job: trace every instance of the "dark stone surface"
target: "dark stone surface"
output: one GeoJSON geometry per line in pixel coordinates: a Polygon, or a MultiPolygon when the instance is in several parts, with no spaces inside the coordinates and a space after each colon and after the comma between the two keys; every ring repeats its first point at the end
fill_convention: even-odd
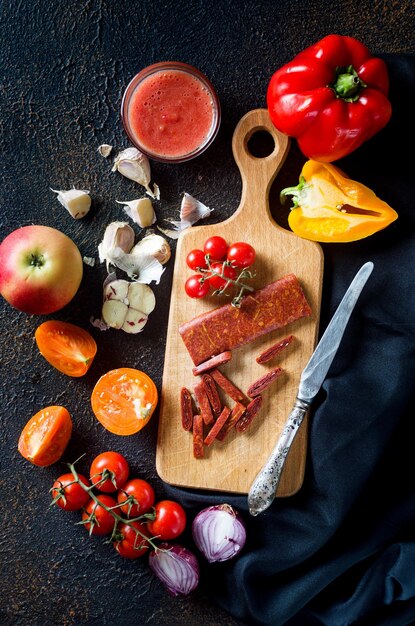
{"type": "MultiPolygon", "coordinates": [[[[206,2],[201,0],[113,2],[109,0],[72,1],[54,0],[3,0],[1,21],[2,179],[0,189],[1,239],[17,227],[33,223],[54,226],[71,236],[85,256],[95,256],[106,225],[125,216],[114,200],[136,197],[137,185],[110,171],[111,163],[98,155],[96,147],[105,142],[120,148],[128,146],[118,113],[123,89],[138,70],[158,60],[178,60],[190,63],[206,73],[216,87],[222,106],[222,126],[214,145],[198,159],[183,165],[153,164],[153,178],[161,188],[162,200],[154,206],[159,220],[177,216],[183,191],[187,191],[215,209],[210,221],[219,223],[233,212],[239,202],[240,180],[231,152],[231,136],[236,123],[248,110],[264,106],[267,84],[272,72],[306,46],[332,32],[359,37],[375,53],[414,52],[412,2],[338,0],[334,10],[323,0],[305,0],[206,2]],[[92,190],[93,209],[86,219],[74,222],[49,189],[74,187],[92,190]]],[[[74,418],[74,433],[65,456],[70,461],[86,451],[88,462],[101,451],[114,448],[126,455],[133,472],[153,482],[159,500],[166,492],[155,470],[156,414],[142,434],[121,439],[105,431],[93,417],[89,397],[98,376],[120,365],[146,370],[160,390],[172,270],[172,261],[155,290],[157,305],[143,333],[134,337],[118,332],[101,333],[90,326],[89,318],[100,314],[103,266],[85,267],[81,288],[75,299],[55,316],[35,317],[14,310],[2,300],[0,304],[1,326],[1,541],[2,583],[0,593],[0,623],[9,625],[136,624],[182,624],[233,625],[239,623],[213,604],[206,584],[190,599],[172,599],[150,574],[145,560],[130,562],[120,559],[101,539],[90,539],[82,528],[74,525],[80,516],[49,508],[48,490],[64,464],[42,469],[31,466],[17,453],[17,440],[25,422],[39,409],[52,403],[66,406],[74,418]],[[38,353],[33,334],[39,324],[49,318],[71,321],[91,330],[99,343],[99,353],[89,373],[83,379],[70,379],[49,366],[38,353]]],[[[281,176],[292,175],[298,154],[294,147],[281,176]]]]}

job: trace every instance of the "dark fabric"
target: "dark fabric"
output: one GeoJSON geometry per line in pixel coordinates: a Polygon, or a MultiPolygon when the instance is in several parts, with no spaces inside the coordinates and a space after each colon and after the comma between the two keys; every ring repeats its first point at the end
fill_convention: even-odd
{"type": "MultiPolygon", "coordinates": [[[[248,516],[246,497],[225,497],[227,501],[242,511],[248,526],[248,541],[243,553],[233,562],[204,567],[203,576],[213,598],[234,616],[248,623],[269,624],[346,626],[350,624],[403,625],[415,623],[415,486],[413,421],[414,417],[415,347],[414,331],[415,291],[414,277],[415,257],[415,176],[413,170],[415,79],[415,57],[385,56],[390,72],[393,115],[387,127],[353,154],[337,163],[349,176],[366,184],[398,211],[399,219],[382,232],[354,244],[324,244],[325,270],[321,327],[323,331],[355,273],[364,262],[373,260],[374,270],[360,298],[323,387],[312,408],[307,465],[303,487],[294,497],[276,500],[268,511],[256,518],[248,516]]],[[[171,494],[180,498],[194,513],[205,505],[224,501],[224,494],[197,494],[169,488],[171,494]]]]}

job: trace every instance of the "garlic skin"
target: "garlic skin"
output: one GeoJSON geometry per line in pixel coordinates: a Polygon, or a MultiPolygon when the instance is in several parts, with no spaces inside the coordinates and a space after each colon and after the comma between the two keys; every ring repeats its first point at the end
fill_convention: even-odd
{"type": "Polygon", "coordinates": [[[57,199],[68,211],[74,219],[82,219],[89,212],[91,205],[91,199],[89,195],[90,191],[73,189],[69,190],[56,190],[51,188],[51,191],[57,194],[57,199]]]}
{"type": "Polygon", "coordinates": [[[185,192],[181,202],[180,215],[180,220],[169,220],[173,226],[173,229],[166,229],[158,227],[160,231],[164,233],[167,236],[173,239],[177,239],[182,231],[188,228],[201,219],[208,217],[213,210],[208,207],[192,196],[185,192]]]}
{"type": "Polygon", "coordinates": [[[119,204],[124,205],[124,209],[127,214],[136,224],[142,228],[148,227],[155,223],[156,217],[151,200],[148,198],[141,198],[130,201],[115,201],[119,204]]]}
{"type": "Polygon", "coordinates": [[[110,263],[113,263],[113,257],[117,250],[121,251],[123,253],[129,253],[134,244],[135,236],[134,230],[125,222],[120,222],[116,221],[109,224],[106,228],[102,242],[98,246],[99,259],[101,263],[105,261],[107,265],[107,270],[110,263]]]}
{"type": "Polygon", "coordinates": [[[146,190],[146,192],[151,198],[159,200],[160,198],[160,192],[158,186],[154,184],[153,190],[149,187],[151,179],[151,171],[149,159],[137,149],[133,147],[130,147],[120,152],[114,160],[112,171],[117,171],[127,178],[134,181],[143,186],[146,190]]]}
{"type": "Polygon", "coordinates": [[[99,146],[97,150],[102,157],[106,158],[111,154],[112,150],[113,149],[111,145],[107,144],[103,144],[99,146]]]}
{"type": "Polygon", "coordinates": [[[160,235],[153,233],[146,236],[135,245],[131,250],[130,254],[135,255],[145,255],[152,256],[160,262],[163,266],[167,263],[171,257],[171,249],[169,244],[165,238],[160,235]]]}
{"type": "Polygon", "coordinates": [[[130,334],[136,334],[142,331],[148,319],[149,314],[154,310],[156,302],[154,294],[151,288],[147,285],[135,282],[129,282],[125,280],[116,280],[104,281],[104,300],[102,310],[102,320],[109,328],[120,329],[130,334]]]}

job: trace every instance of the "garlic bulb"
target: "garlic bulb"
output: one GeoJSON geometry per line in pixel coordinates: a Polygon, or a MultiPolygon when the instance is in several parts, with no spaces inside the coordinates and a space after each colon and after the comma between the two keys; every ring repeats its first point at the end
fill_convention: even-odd
{"type": "Polygon", "coordinates": [[[130,253],[133,255],[145,255],[152,256],[156,259],[163,265],[167,263],[171,256],[171,249],[169,244],[165,238],[160,235],[153,233],[151,233],[138,242],[132,249],[130,253]]]}
{"type": "Polygon", "coordinates": [[[144,187],[148,195],[154,199],[160,199],[159,187],[155,184],[153,186],[153,191],[150,187],[151,175],[150,163],[147,157],[136,148],[130,147],[120,152],[114,161],[112,171],[117,171],[127,178],[136,182],[144,187]]]}
{"type": "Polygon", "coordinates": [[[121,202],[115,201],[119,204],[125,205],[124,209],[127,214],[136,224],[142,228],[148,227],[155,223],[156,217],[151,200],[148,198],[142,198],[134,200],[121,202]]]}
{"type": "Polygon", "coordinates": [[[119,329],[131,334],[136,334],[142,331],[148,319],[149,314],[155,309],[155,297],[151,288],[147,285],[135,282],[129,282],[125,280],[112,280],[104,282],[104,301],[102,309],[102,319],[110,328],[119,329]]]}
{"type": "Polygon", "coordinates": [[[103,144],[99,146],[98,149],[99,154],[105,158],[106,158],[111,154],[112,150],[112,146],[108,144],[103,144]]]}
{"type": "Polygon", "coordinates": [[[89,195],[90,191],[73,189],[65,191],[66,190],[55,190],[51,188],[51,191],[57,194],[57,199],[68,211],[74,219],[81,219],[89,212],[91,205],[91,199],[89,195]]]}
{"type": "Polygon", "coordinates": [[[113,263],[113,257],[116,251],[119,250],[124,253],[129,253],[134,244],[135,235],[133,229],[125,222],[111,222],[106,228],[102,242],[99,244],[98,248],[99,258],[101,263],[105,261],[107,264],[107,270],[110,263],[113,263]]]}
{"type": "Polygon", "coordinates": [[[173,226],[173,229],[166,229],[158,227],[161,232],[173,239],[177,239],[182,231],[190,227],[199,220],[209,216],[213,210],[206,206],[198,200],[187,193],[184,193],[181,204],[180,213],[180,220],[169,220],[173,226]]]}

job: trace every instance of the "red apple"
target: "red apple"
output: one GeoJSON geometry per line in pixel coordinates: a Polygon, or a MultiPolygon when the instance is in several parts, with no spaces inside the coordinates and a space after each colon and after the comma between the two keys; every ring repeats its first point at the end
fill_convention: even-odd
{"type": "Polygon", "coordinates": [[[18,229],[9,234],[0,245],[0,293],[13,307],[30,314],[48,314],[63,308],[75,295],[80,285],[83,273],[83,263],[81,255],[76,245],[70,238],[60,231],[50,227],[39,225],[30,225],[18,229]]]}

